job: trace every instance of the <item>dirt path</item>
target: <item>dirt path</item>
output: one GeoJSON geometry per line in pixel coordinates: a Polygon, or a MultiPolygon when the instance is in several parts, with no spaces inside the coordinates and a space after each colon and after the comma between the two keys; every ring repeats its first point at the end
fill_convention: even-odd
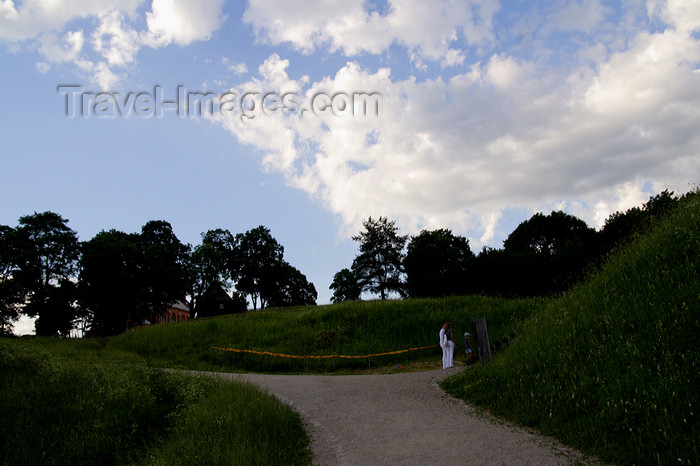
{"type": "Polygon", "coordinates": [[[521,465],[568,464],[582,460],[582,456],[551,439],[480,413],[468,405],[445,394],[437,385],[440,380],[458,369],[378,375],[327,376],[242,374],[216,374],[225,378],[250,382],[268,391],[293,408],[302,416],[311,439],[315,465],[331,465],[400,464],[404,465],[443,464],[506,464],[521,465]]]}

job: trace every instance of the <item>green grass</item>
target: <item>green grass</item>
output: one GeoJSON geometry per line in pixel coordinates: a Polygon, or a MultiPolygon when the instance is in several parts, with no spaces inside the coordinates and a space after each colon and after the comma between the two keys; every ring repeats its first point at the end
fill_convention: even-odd
{"type": "Polygon", "coordinates": [[[449,392],[486,408],[497,414],[556,436],[565,443],[619,464],[697,464],[700,460],[700,431],[698,422],[700,401],[700,353],[697,342],[700,329],[700,200],[695,196],[690,198],[669,218],[647,235],[640,237],[611,256],[604,268],[585,283],[558,299],[551,300],[528,321],[517,339],[490,364],[470,370],[443,383],[449,392]]]}
{"type": "MultiPolygon", "coordinates": [[[[453,322],[457,340],[466,331],[474,332],[473,316],[486,316],[492,343],[516,332],[521,323],[544,301],[537,299],[510,300],[474,296],[400,301],[376,301],[354,302],[292,310],[272,310],[249,312],[244,315],[205,320],[198,320],[140,328],[117,337],[109,342],[109,349],[125,352],[133,351],[152,365],[207,370],[274,372],[319,372],[368,367],[367,359],[303,360],[235,353],[212,350],[212,346],[297,355],[366,355],[438,344],[438,331],[445,320],[453,322]]],[[[440,356],[442,350],[438,347],[394,356],[372,357],[371,365],[390,365],[440,356]]]]}
{"type": "Polygon", "coordinates": [[[34,464],[74,465],[79,464],[308,464],[310,457],[307,437],[298,416],[289,408],[249,385],[168,372],[125,360],[117,353],[104,353],[101,342],[42,339],[23,340],[1,339],[0,348],[0,463],[9,465],[34,464]]]}

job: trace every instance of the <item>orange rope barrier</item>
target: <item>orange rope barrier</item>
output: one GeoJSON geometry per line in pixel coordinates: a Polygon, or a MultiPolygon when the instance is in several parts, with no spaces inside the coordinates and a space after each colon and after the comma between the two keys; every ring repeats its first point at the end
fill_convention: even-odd
{"type": "Polygon", "coordinates": [[[428,346],[418,347],[408,349],[389,352],[355,356],[343,355],[311,355],[303,356],[278,353],[273,353],[265,351],[260,351],[230,348],[223,348],[212,346],[212,349],[223,351],[228,351],[232,352],[265,355],[276,357],[299,359],[326,359],[333,358],[356,359],[367,358],[379,356],[390,355],[405,353],[412,351],[420,350],[440,346],[437,344],[428,346]]]}

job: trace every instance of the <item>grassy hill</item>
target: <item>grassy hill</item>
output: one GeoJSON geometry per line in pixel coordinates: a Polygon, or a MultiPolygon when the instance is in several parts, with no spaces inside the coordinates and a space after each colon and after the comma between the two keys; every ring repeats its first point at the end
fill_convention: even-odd
{"type": "Polygon", "coordinates": [[[445,382],[444,387],[451,393],[519,423],[534,427],[582,450],[599,454],[603,459],[624,464],[697,464],[700,460],[700,352],[697,341],[700,330],[700,199],[697,193],[687,198],[673,214],[647,234],[639,237],[613,254],[603,268],[584,283],[561,298],[549,301],[527,321],[517,339],[490,364],[470,370],[445,382]]]}
{"type": "MultiPolygon", "coordinates": [[[[474,332],[472,318],[476,316],[486,316],[492,341],[496,341],[516,332],[518,328],[544,301],[539,299],[512,300],[477,296],[397,301],[366,301],[288,310],[274,309],[212,319],[187,321],[172,325],[161,325],[137,329],[109,341],[110,348],[122,351],[134,351],[153,365],[212,370],[241,370],[263,372],[292,372],[307,371],[320,372],[368,367],[367,360],[330,359],[313,360],[277,358],[269,356],[233,353],[214,350],[212,346],[305,356],[330,355],[366,355],[436,345],[440,328],[444,321],[452,321],[457,336],[466,331],[474,332]]],[[[441,349],[437,347],[393,356],[372,357],[372,365],[386,365],[426,358],[433,360],[441,354],[441,349]]]]}

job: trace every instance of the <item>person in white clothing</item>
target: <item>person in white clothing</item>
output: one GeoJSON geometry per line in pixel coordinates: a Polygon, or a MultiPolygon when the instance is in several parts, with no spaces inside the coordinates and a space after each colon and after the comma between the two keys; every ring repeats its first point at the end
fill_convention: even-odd
{"type": "Polygon", "coordinates": [[[444,368],[449,368],[454,367],[453,363],[455,344],[453,332],[451,323],[447,323],[445,329],[446,342],[444,352],[446,352],[446,367],[443,363],[444,368]]]}
{"type": "Polygon", "coordinates": [[[446,335],[446,331],[447,323],[443,323],[443,325],[439,333],[439,343],[442,349],[442,363],[443,369],[447,368],[447,348],[446,346],[447,342],[446,335]]]}

